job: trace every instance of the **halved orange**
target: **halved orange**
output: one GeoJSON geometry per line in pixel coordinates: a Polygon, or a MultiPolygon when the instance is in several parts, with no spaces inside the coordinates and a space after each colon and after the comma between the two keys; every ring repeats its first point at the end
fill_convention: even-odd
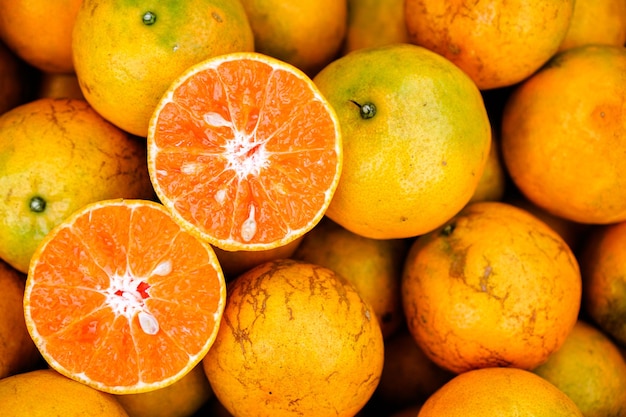
{"type": "Polygon", "coordinates": [[[305,234],[322,218],[338,184],[342,165],[342,153],[340,127],[335,112],[308,76],[292,65],[260,53],[238,52],[213,57],[191,67],[175,80],[160,101],[151,120],[147,139],[149,172],[156,194],[176,220],[204,240],[224,250],[264,250],[282,246],[305,234]]]}
{"type": "Polygon", "coordinates": [[[32,338],[49,365],[62,374],[99,390],[112,393],[133,393],[149,391],[169,385],[180,379],[200,361],[214,342],[225,305],[226,289],[224,278],[213,249],[180,227],[161,204],[149,201],[115,199],[89,204],[70,216],[46,236],[32,258],[27,278],[24,299],[24,310],[27,326],[32,338]]]}

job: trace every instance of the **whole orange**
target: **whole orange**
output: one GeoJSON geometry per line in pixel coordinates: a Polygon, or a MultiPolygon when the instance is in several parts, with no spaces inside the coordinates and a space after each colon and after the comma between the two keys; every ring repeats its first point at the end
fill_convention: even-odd
{"type": "Polygon", "coordinates": [[[502,120],[501,146],[504,163],[510,176],[521,192],[532,202],[554,215],[581,223],[604,224],[626,220],[626,164],[622,156],[626,151],[626,84],[623,77],[626,72],[626,48],[622,46],[600,45],[588,45],[563,51],[557,55],[543,68],[514,89],[505,104],[502,120]]]}
{"type": "Polygon", "coordinates": [[[498,366],[531,369],[546,361],[550,354],[559,349],[576,322],[580,308],[582,287],[578,263],[571,250],[559,235],[533,215],[523,210],[502,202],[477,202],[469,205],[443,226],[416,239],[407,257],[402,285],[404,310],[410,332],[428,357],[440,366],[457,373],[479,368],[498,366]]]}
{"type": "Polygon", "coordinates": [[[254,39],[246,14],[240,1],[220,0],[163,0],[156,3],[148,1],[85,0],[78,12],[73,30],[72,47],[75,70],[85,98],[103,117],[124,130],[142,137],[147,136],[149,121],[159,100],[173,80],[188,67],[209,57],[233,51],[250,51],[254,49],[254,39]]]}
{"type": "Polygon", "coordinates": [[[491,126],[481,94],[470,78],[447,59],[422,47],[408,44],[395,44],[357,50],[334,61],[314,77],[314,81],[336,111],[341,126],[344,154],[342,176],[326,214],[331,219],[352,232],[369,238],[386,239],[414,237],[432,230],[447,221],[469,201],[477,187],[488,159],[491,140],[491,126]]]}
{"type": "Polygon", "coordinates": [[[328,268],[295,260],[275,260],[258,266],[238,277],[228,288],[228,298],[216,340],[203,361],[205,371],[217,398],[231,414],[241,417],[323,416],[344,417],[353,416],[366,404],[378,384],[384,360],[382,332],[373,311],[351,284],[328,268]]]}
{"type": "Polygon", "coordinates": [[[476,83],[481,90],[510,86],[521,81],[531,75],[556,53],[568,29],[574,6],[574,0],[486,0],[481,1],[467,0],[406,0],[405,5],[405,15],[410,41],[434,51],[449,59],[466,72],[476,83]]]}

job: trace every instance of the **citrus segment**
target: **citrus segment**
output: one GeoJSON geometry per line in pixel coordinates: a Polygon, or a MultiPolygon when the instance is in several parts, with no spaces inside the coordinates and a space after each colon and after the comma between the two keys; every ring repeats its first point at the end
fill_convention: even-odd
{"type": "Polygon", "coordinates": [[[223,275],[211,247],[191,236],[173,221],[164,207],[157,203],[139,200],[109,200],[87,206],[71,216],[49,234],[35,253],[28,275],[24,299],[25,317],[30,334],[44,357],[52,367],[69,377],[101,390],[114,393],[144,392],[165,386],[176,381],[197,364],[208,350],[214,340],[225,302],[225,285],[223,275]]]}
{"type": "Polygon", "coordinates": [[[173,83],[158,105],[151,121],[148,137],[148,161],[150,176],[157,194],[176,219],[199,236],[219,248],[229,250],[262,250],[282,246],[302,236],[321,219],[338,183],[341,167],[341,139],[335,114],[309,78],[297,68],[276,59],[256,53],[233,53],[210,59],[192,67],[173,83]]]}

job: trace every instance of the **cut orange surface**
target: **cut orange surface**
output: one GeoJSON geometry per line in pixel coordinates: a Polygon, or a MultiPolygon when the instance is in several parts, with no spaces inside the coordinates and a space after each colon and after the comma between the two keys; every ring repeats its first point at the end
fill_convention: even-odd
{"type": "Polygon", "coordinates": [[[342,153],[340,129],[336,114],[309,77],[292,65],[259,53],[242,52],[222,55],[192,66],[177,79],[162,98],[152,117],[147,138],[149,172],[157,195],[176,220],[204,240],[224,250],[264,250],[282,246],[305,234],[322,218],[338,184],[342,165],[342,153]]]}
{"type": "Polygon", "coordinates": [[[97,389],[112,393],[132,393],[149,391],[169,385],[180,379],[198,363],[213,344],[225,305],[226,289],[223,275],[212,248],[181,228],[162,205],[150,201],[117,199],[93,203],[76,212],[46,236],[33,257],[28,274],[24,298],[25,319],[32,338],[49,365],[64,375],[97,389]]]}

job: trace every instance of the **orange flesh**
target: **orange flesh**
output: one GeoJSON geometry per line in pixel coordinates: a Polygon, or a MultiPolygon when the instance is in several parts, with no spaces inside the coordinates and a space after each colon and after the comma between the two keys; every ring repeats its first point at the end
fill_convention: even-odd
{"type": "Polygon", "coordinates": [[[38,335],[43,341],[44,353],[71,373],[84,374],[86,378],[111,387],[119,387],[158,383],[188,367],[192,357],[201,355],[216,326],[219,316],[221,283],[220,278],[206,249],[197,240],[181,230],[167,215],[151,208],[141,207],[130,208],[119,205],[105,210],[97,209],[78,218],[48,243],[31,275],[37,278],[29,297],[30,313],[38,335]]]}
{"type": "Polygon", "coordinates": [[[335,179],[338,163],[336,127],[323,102],[316,96],[306,81],[285,70],[274,68],[270,64],[249,59],[222,62],[216,67],[204,68],[187,79],[176,89],[170,101],[160,110],[155,133],[156,157],[156,181],[162,192],[172,203],[181,217],[215,239],[253,244],[264,244],[280,241],[293,232],[307,227],[329,200],[329,191],[335,179]]]}

